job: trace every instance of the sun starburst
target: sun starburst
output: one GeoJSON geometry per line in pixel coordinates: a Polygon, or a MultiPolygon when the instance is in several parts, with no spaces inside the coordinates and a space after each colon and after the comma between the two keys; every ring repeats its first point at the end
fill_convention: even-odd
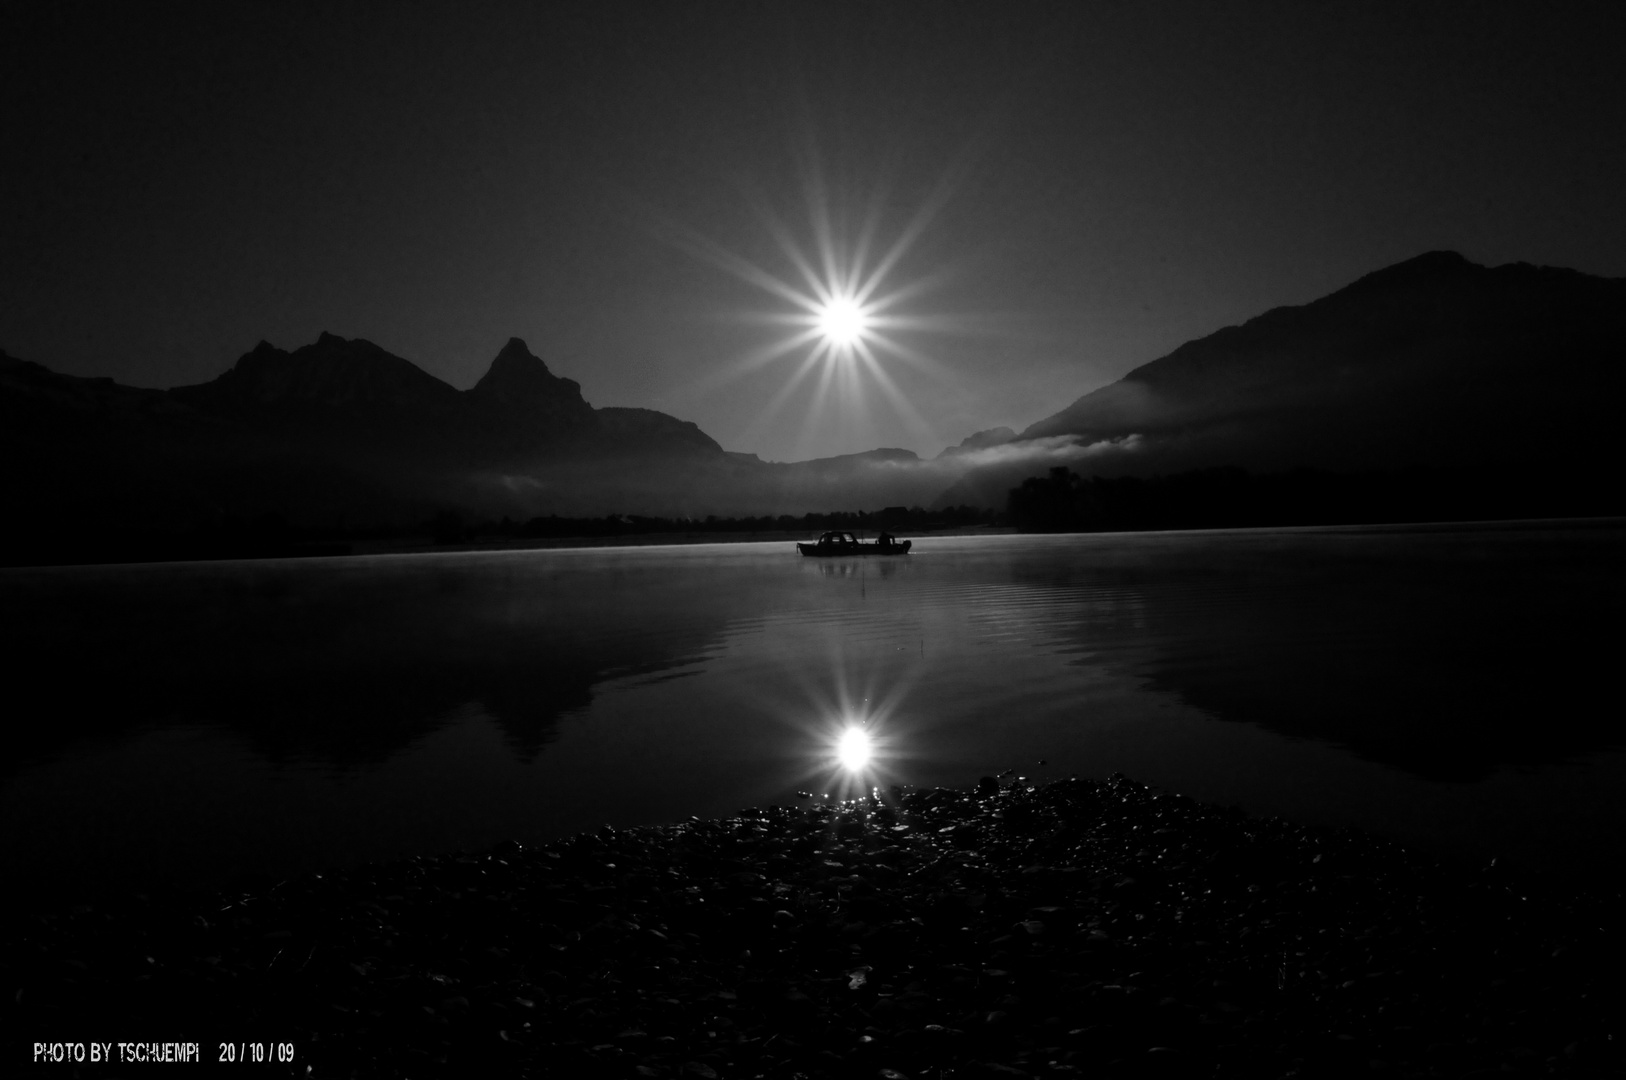
{"type": "Polygon", "coordinates": [[[714,379],[740,378],[782,361],[791,365],[788,375],[743,434],[747,440],[774,424],[787,404],[813,380],[803,435],[836,422],[849,423],[866,415],[878,402],[920,442],[935,442],[936,435],[899,383],[900,364],[928,377],[942,377],[940,366],[909,342],[918,333],[952,329],[950,319],[907,312],[906,304],[936,284],[936,275],[919,275],[900,283],[901,266],[947,195],[946,184],[921,207],[883,250],[877,240],[883,233],[879,198],[872,199],[859,229],[841,230],[831,201],[815,170],[809,170],[806,186],[808,244],[761,202],[755,207],[785,264],[778,273],[690,230],[678,230],[685,249],[769,295],[782,306],[776,311],[753,311],[741,321],[781,328],[784,332],[737,359],[732,367],[715,373],[714,379]]]}
{"type": "Polygon", "coordinates": [[[816,313],[817,325],[823,340],[832,351],[849,356],[861,341],[865,340],[870,324],[870,313],[861,305],[849,297],[838,296],[821,305],[816,313]]]}

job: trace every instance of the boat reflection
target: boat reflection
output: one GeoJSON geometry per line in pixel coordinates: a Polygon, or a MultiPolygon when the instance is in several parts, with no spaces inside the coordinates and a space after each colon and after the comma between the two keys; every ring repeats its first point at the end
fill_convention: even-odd
{"type": "Polygon", "coordinates": [[[820,577],[847,578],[862,578],[877,577],[881,579],[891,579],[898,575],[908,564],[899,561],[831,560],[822,559],[806,565],[816,569],[820,577]]]}

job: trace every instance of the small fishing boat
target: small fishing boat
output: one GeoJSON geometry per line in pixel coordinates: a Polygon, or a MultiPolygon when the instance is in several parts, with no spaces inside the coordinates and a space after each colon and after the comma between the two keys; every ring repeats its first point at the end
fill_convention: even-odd
{"type": "Polygon", "coordinates": [[[909,540],[899,541],[887,533],[880,533],[875,541],[860,541],[852,532],[830,531],[824,533],[818,541],[810,543],[798,542],[796,546],[803,556],[825,557],[859,555],[899,555],[908,553],[913,543],[909,540]]]}

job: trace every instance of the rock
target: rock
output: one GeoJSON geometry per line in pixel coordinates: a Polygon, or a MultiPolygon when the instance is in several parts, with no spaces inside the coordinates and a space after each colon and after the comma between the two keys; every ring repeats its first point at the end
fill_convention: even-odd
{"type": "Polygon", "coordinates": [[[544,1062],[571,1075],[745,1075],[1023,1075],[1023,1064],[1054,1061],[1087,1074],[1120,1059],[1122,1075],[1306,1075],[1352,1054],[1402,1075],[1515,1061],[1530,1072],[1551,1061],[1558,1075],[1608,1075],[1619,1053],[1601,1036],[1620,1014],[1611,948],[1622,919],[1618,898],[1557,897],[1425,863],[1366,837],[1320,832],[1175,800],[1132,782],[1065,781],[1014,791],[903,791],[882,809],[865,802],[809,809],[755,808],[733,820],[615,830],[540,848],[430,859],[293,880],[262,896],[179,896],[20,923],[11,929],[0,973],[17,1020],[37,1028],[65,1014],[105,1027],[139,1026],[183,1014],[228,1027],[248,1009],[293,1036],[316,1073],[421,1074],[519,1075],[544,1062]]]}

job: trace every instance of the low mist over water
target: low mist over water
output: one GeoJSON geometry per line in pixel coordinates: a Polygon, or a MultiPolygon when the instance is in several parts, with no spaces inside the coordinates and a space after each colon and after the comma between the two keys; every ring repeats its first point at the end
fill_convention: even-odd
{"type": "Polygon", "coordinates": [[[0,642],[12,658],[10,743],[0,778],[0,859],[28,895],[289,872],[374,858],[554,837],[601,825],[667,821],[798,799],[797,791],[842,795],[833,741],[849,722],[868,726],[884,784],[960,785],[1009,768],[1038,779],[1119,772],[1203,799],[1367,829],[1443,853],[1599,874],[1621,865],[1622,728],[1611,700],[1626,590],[1618,556],[1626,526],[1614,522],[919,539],[908,557],[804,559],[788,543],[413,555],[338,560],[0,570],[0,642]]]}

